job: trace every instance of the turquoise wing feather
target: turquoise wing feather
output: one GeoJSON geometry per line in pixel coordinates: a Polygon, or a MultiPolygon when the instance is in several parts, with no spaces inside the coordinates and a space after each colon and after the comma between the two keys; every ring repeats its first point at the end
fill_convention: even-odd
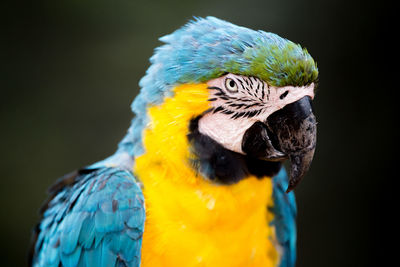
{"type": "Polygon", "coordinates": [[[271,210],[274,214],[274,219],[272,223],[275,227],[278,242],[282,249],[282,253],[280,267],[291,267],[295,266],[296,256],[296,217],[297,211],[295,197],[293,191],[287,194],[286,190],[288,187],[288,175],[283,167],[278,174],[273,179],[273,195],[274,205],[271,210]]]}
{"type": "Polygon", "coordinates": [[[144,199],[141,189],[131,172],[117,168],[108,168],[104,167],[96,169],[85,169],[63,178],[51,189],[53,194],[43,209],[43,217],[36,229],[36,239],[33,245],[31,263],[35,267],[54,266],[140,266],[141,247],[145,216],[144,199]]]}

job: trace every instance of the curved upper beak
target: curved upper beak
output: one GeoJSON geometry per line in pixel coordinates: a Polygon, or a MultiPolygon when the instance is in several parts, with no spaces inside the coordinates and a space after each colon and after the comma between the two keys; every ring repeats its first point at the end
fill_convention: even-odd
{"type": "Polygon", "coordinates": [[[267,160],[280,161],[288,158],[291,163],[289,186],[286,192],[289,192],[294,189],[304,176],[310,167],[313,157],[316,145],[316,119],[314,115],[311,103],[311,99],[308,95],[295,102],[287,105],[283,108],[271,114],[265,122],[257,122],[246,131],[243,137],[242,148],[243,152],[249,155],[267,160]]]}

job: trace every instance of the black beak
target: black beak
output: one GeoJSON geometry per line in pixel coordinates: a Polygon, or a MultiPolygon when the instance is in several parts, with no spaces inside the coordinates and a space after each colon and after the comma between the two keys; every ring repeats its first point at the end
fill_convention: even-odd
{"type": "Polygon", "coordinates": [[[291,165],[289,186],[286,192],[289,192],[294,189],[304,176],[310,167],[314,154],[316,143],[316,121],[311,104],[311,98],[306,96],[301,99],[293,103],[287,105],[283,108],[275,112],[268,117],[266,122],[257,122],[246,131],[243,137],[242,150],[248,155],[262,159],[273,161],[280,161],[289,158],[291,165]]]}

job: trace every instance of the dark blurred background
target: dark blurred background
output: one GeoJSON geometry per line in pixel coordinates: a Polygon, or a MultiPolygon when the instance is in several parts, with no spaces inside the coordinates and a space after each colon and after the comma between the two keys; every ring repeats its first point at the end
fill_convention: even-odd
{"type": "Polygon", "coordinates": [[[386,243],[380,241],[385,218],[381,204],[393,176],[387,176],[394,156],[394,110],[384,76],[380,76],[380,60],[385,55],[377,24],[381,17],[375,2],[357,1],[288,1],[227,0],[223,1],[147,1],[137,2],[130,0],[108,1],[75,1],[41,1],[1,3],[0,70],[1,106],[1,167],[0,190],[1,218],[0,222],[1,236],[0,249],[2,266],[24,266],[32,229],[39,219],[38,210],[46,196],[46,190],[58,177],[79,167],[95,162],[113,153],[129,125],[131,117],[130,104],[138,91],[138,81],[144,75],[154,48],[160,45],[158,38],[175,30],[194,16],[212,15],[246,27],[274,32],[306,47],[318,64],[320,76],[315,105],[319,126],[317,153],[309,174],[296,191],[298,204],[298,267],[311,266],[367,266],[379,257],[386,243]]]}

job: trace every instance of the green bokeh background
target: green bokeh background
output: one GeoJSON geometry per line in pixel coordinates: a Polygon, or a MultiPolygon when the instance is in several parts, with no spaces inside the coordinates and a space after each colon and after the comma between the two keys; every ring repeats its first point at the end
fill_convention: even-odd
{"type": "Polygon", "coordinates": [[[391,122],[394,116],[394,106],[389,104],[384,82],[378,78],[379,61],[383,54],[379,52],[378,9],[373,2],[359,1],[291,1],[287,0],[275,1],[240,0],[222,1],[146,1],[138,2],[130,0],[106,1],[49,1],[42,0],[28,3],[15,1],[11,4],[1,3],[2,16],[0,45],[1,129],[1,169],[0,189],[1,219],[0,223],[1,235],[0,249],[2,266],[25,266],[31,231],[39,218],[38,209],[46,197],[46,189],[61,175],[110,155],[128,128],[132,116],[129,105],[138,92],[138,81],[144,75],[154,48],[160,45],[158,38],[175,30],[194,16],[212,15],[251,28],[274,32],[306,47],[318,64],[320,75],[315,104],[318,121],[318,144],[314,162],[308,175],[296,191],[298,204],[298,266],[367,266],[378,256],[380,231],[382,215],[378,212],[384,189],[376,180],[389,181],[385,173],[392,160],[394,133],[391,122]]]}

